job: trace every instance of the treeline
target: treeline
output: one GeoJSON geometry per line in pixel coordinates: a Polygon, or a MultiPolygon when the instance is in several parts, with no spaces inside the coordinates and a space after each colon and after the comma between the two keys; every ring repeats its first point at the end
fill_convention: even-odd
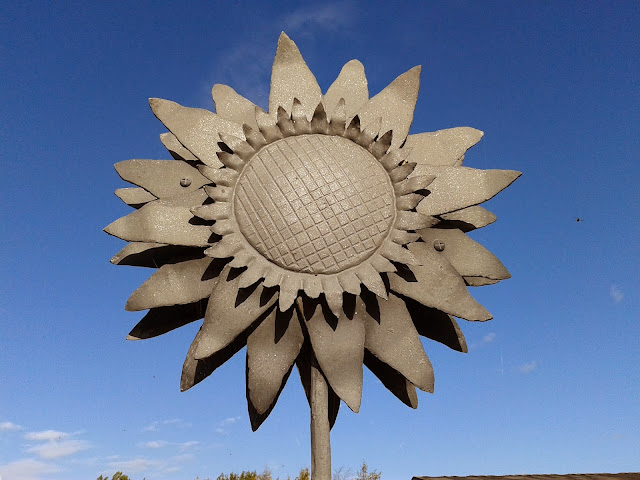
{"type": "MultiPolygon", "coordinates": [[[[342,468],[334,471],[333,480],[381,480],[381,473],[375,470],[370,472],[367,463],[363,463],[357,472],[354,475],[351,470],[342,468]]],[[[235,473],[224,474],[220,474],[216,480],[280,480],[280,477],[273,478],[270,469],[265,469],[261,474],[256,471],[243,471],[239,474],[235,473]]],[[[129,477],[118,470],[111,478],[100,475],[96,480],[133,480],[129,477]]],[[[309,468],[303,468],[293,480],[311,480],[309,468]]],[[[288,475],[285,480],[292,480],[288,475]]],[[[199,476],[194,480],[200,480],[199,476]]],[[[209,480],[211,479],[207,478],[202,480],[209,480]]]]}

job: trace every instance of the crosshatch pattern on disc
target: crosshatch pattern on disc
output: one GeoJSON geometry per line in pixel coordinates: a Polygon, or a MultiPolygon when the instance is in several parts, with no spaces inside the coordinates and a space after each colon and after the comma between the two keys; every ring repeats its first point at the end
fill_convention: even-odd
{"type": "Polygon", "coordinates": [[[246,166],[236,188],[234,206],[236,217],[241,230],[249,243],[266,258],[286,269],[310,273],[335,273],[355,265],[373,253],[385,238],[394,221],[395,195],[387,173],[375,158],[366,150],[344,137],[310,134],[282,139],[261,149],[246,166]]]}

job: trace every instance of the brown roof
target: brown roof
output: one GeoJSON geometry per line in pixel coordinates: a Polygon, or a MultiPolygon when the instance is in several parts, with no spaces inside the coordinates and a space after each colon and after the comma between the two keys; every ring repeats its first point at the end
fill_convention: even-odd
{"type": "Polygon", "coordinates": [[[421,477],[413,477],[413,480],[640,480],[640,472],[631,472],[629,473],[606,474],[608,473],[592,474],[542,474],[520,475],[494,476],[468,476],[464,477],[452,476],[429,477],[425,476],[421,477]]]}

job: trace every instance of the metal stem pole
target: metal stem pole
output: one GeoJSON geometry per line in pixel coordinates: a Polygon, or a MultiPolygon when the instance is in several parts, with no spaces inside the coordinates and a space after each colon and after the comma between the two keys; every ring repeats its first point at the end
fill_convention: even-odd
{"type": "Polygon", "coordinates": [[[311,368],[311,417],[310,422],[311,444],[311,476],[312,480],[331,480],[331,458],[330,435],[330,428],[328,406],[328,386],[324,377],[313,361],[311,368]]]}

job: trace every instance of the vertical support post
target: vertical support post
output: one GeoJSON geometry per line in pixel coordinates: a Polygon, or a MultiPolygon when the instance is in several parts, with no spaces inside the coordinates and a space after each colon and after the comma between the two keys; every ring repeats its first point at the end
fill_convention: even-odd
{"type": "Polygon", "coordinates": [[[311,368],[311,417],[310,422],[311,444],[311,476],[312,480],[331,480],[331,462],[330,429],[328,405],[328,386],[324,377],[317,365],[313,362],[311,368]]]}

